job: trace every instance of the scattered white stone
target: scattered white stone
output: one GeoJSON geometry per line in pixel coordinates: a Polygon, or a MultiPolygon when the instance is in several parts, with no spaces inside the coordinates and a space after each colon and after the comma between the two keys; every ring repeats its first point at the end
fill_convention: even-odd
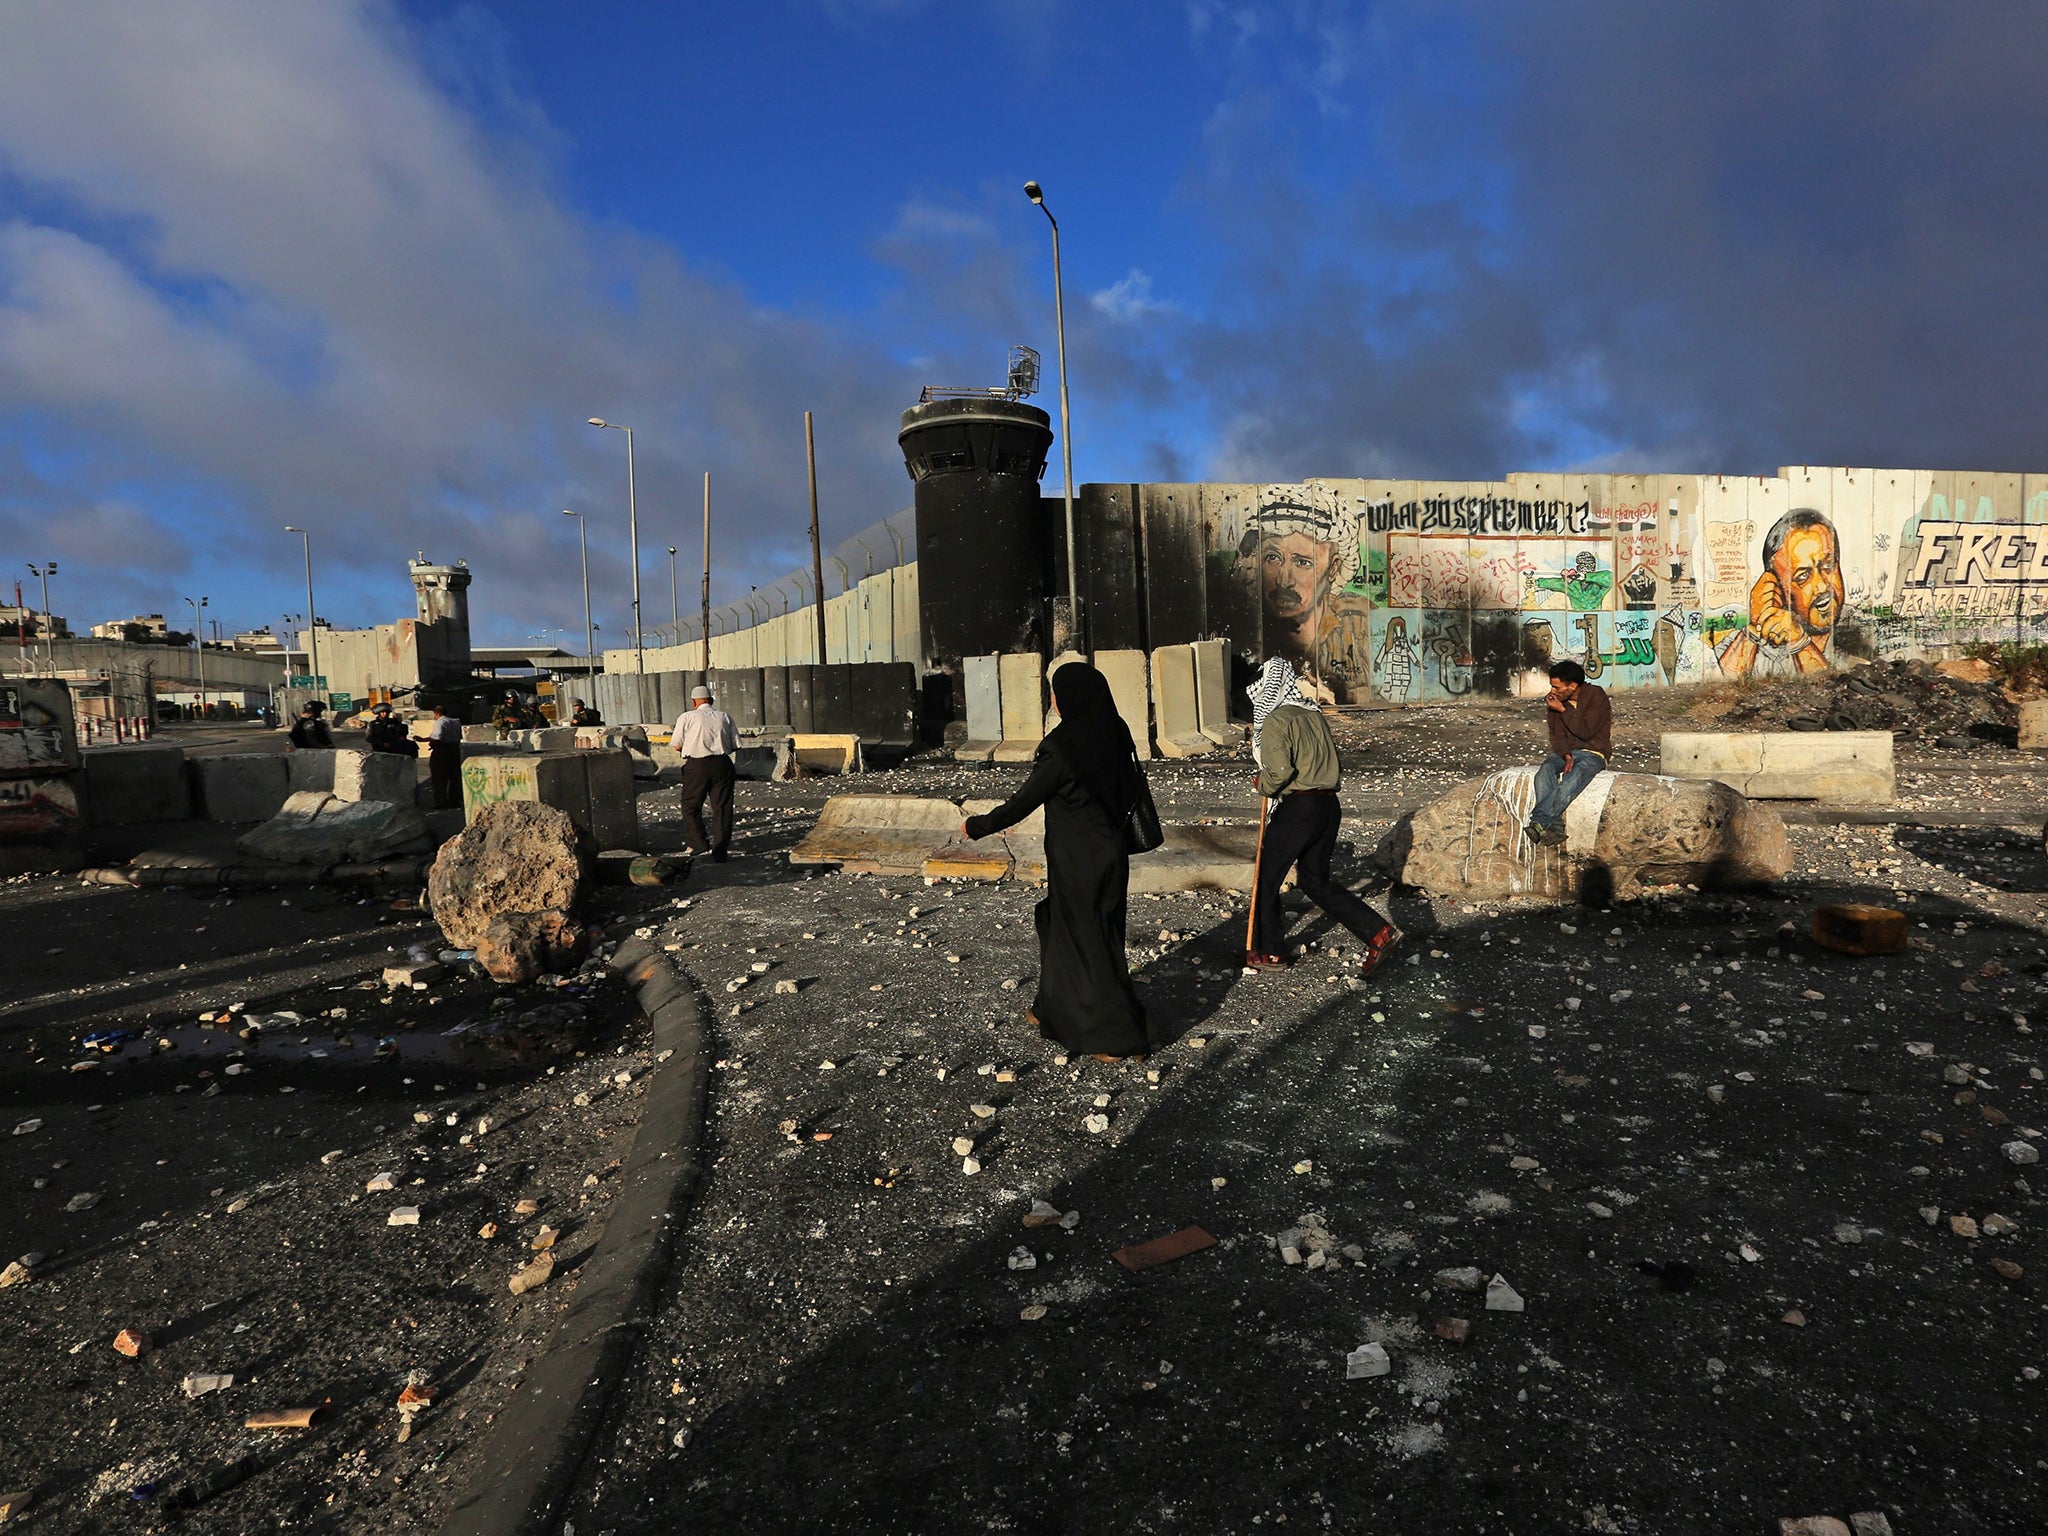
{"type": "Polygon", "coordinates": [[[1841,1223],[1834,1226],[1833,1233],[1836,1243],[1847,1245],[1857,1245],[1863,1241],[1863,1231],[1858,1225],[1851,1223],[1841,1223]]]}
{"type": "Polygon", "coordinates": [[[1084,1117],[1083,1124],[1085,1130],[1091,1134],[1101,1134],[1107,1131],[1110,1123],[1108,1115],[1100,1113],[1092,1113],[1084,1117]]]}
{"type": "Polygon", "coordinates": [[[963,1175],[970,1176],[978,1174],[982,1168],[982,1164],[974,1156],[967,1156],[963,1158],[962,1169],[963,1175]]]}
{"type": "Polygon", "coordinates": [[[1056,1225],[1062,1220],[1062,1214],[1057,1207],[1041,1199],[1033,1198],[1030,1210],[1023,1219],[1023,1224],[1027,1227],[1035,1228],[1056,1225]]]}
{"type": "Polygon", "coordinates": [[[2016,1140],[2003,1145],[2001,1150],[2009,1161],[2018,1165],[2031,1165],[2039,1162],[2040,1156],[2039,1151],[2027,1142],[2016,1140]]]}
{"type": "Polygon", "coordinates": [[[1463,1267],[1440,1270],[1434,1274],[1434,1283],[1439,1287],[1464,1292],[1477,1293],[1485,1287],[1486,1277],[1483,1271],[1475,1267],[1463,1267]]]}
{"type": "Polygon", "coordinates": [[[396,1187],[396,1175],[389,1172],[381,1172],[366,1182],[366,1192],[371,1193],[389,1192],[396,1187]]]}
{"type": "Polygon", "coordinates": [[[1007,1257],[1007,1268],[1013,1271],[1034,1270],[1037,1266],[1037,1257],[1028,1247],[1019,1246],[1007,1257]]]}
{"type": "Polygon", "coordinates": [[[1376,1343],[1367,1343],[1346,1355],[1346,1379],[1351,1380],[1381,1376],[1390,1373],[1391,1363],[1384,1345],[1376,1343]]]}
{"type": "Polygon", "coordinates": [[[32,1134],[41,1128],[43,1121],[39,1118],[30,1118],[17,1123],[13,1129],[12,1134],[18,1136],[32,1134]]]}
{"type": "Polygon", "coordinates": [[[1931,1227],[1938,1223],[1940,1216],[1940,1209],[1935,1206],[1923,1206],[1918,1209],[1918,1213],[1925,1224],[1931,1227]]]}
{"type": "Polygon", "coordinates": [[[82,1192],[71,1197],[67,1202],[65,1208],[67,1212],[77,1213],[90,1209],[97,1204],[101,1197],[97,1192],[82,1192]]]}
{"type": "Polygon", "coordinates": [[[228,1373],[192,1373],[183,1378],[182,1387],[186,1395],[191,1398],[217,1391],[227,1390],[233,1386],[235,1377],[228,1373]]]}
{"type": "Polygon", "coordinates": [[[1500,1274],[1496,1273],[1489,1282],[1486,1289],[1485,1308],[1490,1311],[1521,1312],[1525,1310],[1524,1300],[1500,1274]]]}
{"type": "Polygon", "coordinates": [[[952,1148],[956,1155],[964,1157],[971,1153],[974,1148],[974,1142],[972,1138],[964,1136],[955,1137],[952,1143],[952,1148]]]}
{"type": "Polygon", "coordinates": [[[339,1161],[346,1155],[344,1151],[337,1149],[323,1154],[320,1160],[323,1165],[331,1166],[339,1161]]]}
{"type": "Polygon", "coordinates": [[[1599,1202],[1587,1202],[1587,1210],[1598,1219],[1612,1219],[1615,1211],[1610,1207],[1599,1202]]]}
{"type": "Polygon", "coordinates": [[[776,982],[774,986],[775,993],[781,995],[795,995],[799,989],[797,981],[793,979],[781,979],[776,982]]]}
{"type": "Polygon", "coordinates": [[[993,1106],[978,1103],[970,1105],[970,1112],[978,1118],[984,1119],[993,1118],[997,1111],[993,1106]]]}
{"type": "Polygon", "coordinates": [[[420,1219],[420,1208],[413,1206],[403,1206],[392,1209],[387,1218],[387,1226],[418,1226],[420,1219]]]}

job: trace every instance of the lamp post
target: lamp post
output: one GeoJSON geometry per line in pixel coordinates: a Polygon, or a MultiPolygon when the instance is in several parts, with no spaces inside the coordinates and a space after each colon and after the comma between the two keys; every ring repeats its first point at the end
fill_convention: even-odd
{"type": "Polygon", "coordinates": [[[1079,606],[1073,501],[1072,447],[1069,414],[1069,399],[1065,348],[1059,226],[1045,204],[1042,189],[1036,181],[1027,181],[1024,189],[1031,202],[1045,214],[1052,228],[1052,250],[1055,280],[1056,335],[1060,380],[1060,424],[1064,479],[1064,500],[1070,631],[1069,643],[1086,652],[1079,606]]]}
{"type": "Polygon", "coordinates": [[[199,716],[202,721],[205,717],[206,691],[204,676],[205,610],[210,600],[207,596],[202,596],[196,599],[189,597],[183,598],[192,608],[194,615],[194,635],[198,654],[199,716]]]}
{"type": "Polygon", "coordinates": [[[671,577],[672,623],[674,634],[674,644],[680,648],[682,641],[678,594],[676,558],[679,550],[676,546],[669,546],[668,551],[671,577]]]}
{"type": "Polygon", "coordinates": [[[579,532],[579,543],[581,555],[583,596],[586,613],[586,640],[585,673],[587,680],[594,670],[594,638],[595,628],[592,618],[587,549],[587,525],[583,514],[564,508],[563,515],[577,520],[579,532]]]}
{"type": "Polygon", "coordinates": [[[50,608],[48,577],[57,573],[58,565],[54,560],[40,565],[29,561],[28,568],[41,579],[43,604],[43,623],[46,665],[54,676],[53,625],[50,608]]]}
{"type": "Polygon", "coordinates": [[[636,673],[644,673],[644,635],[641,622],[641,592],[637,537],[637,507],[633,432],[630,427],[594,417],[588,419],[588,424],[601,429],[616,429],[625,432],[628,451],[629,488],[629,538],[632,567],[632,606],[634,639],[636,650],[636,673]]]}
{"type": "Polygon", "coordinates": [[[711,608],[710,603],[711,581],[710,557],[711,551],[711,523],[710,474],[707,470],[704,475],[703,498],[703,567],[701,593],[701,607],[703,639],[702,668],[708,675],[711,659],[711,608]]]}
{"type": "MultiPolygon", "coordinates": [[[[284,676],[284,686],[289,687],[292,674],[292,646],[288,641],[284,641],[281,635],[281,649],[283,654],[284,676]]],[[[286,613],[281,615],[286,630],[293,635],[298,636],[303,627],[303,616],[295,613],[286,613]]]]}
{"type": "MultiPolygon", "coordinates": [[[[308,606],[306,611],[309,648],[308,665],[308,676],[319,678],[317,642],[317,612],[313,592],[313,581],[310,554],[310,533],[306,530],[287,524],[284,531],[299,534],[304,542],[305,570],[308,606]]],[[[321,684],[316,682],[311,685],[316,691],[321,689],[321,684]]]]}

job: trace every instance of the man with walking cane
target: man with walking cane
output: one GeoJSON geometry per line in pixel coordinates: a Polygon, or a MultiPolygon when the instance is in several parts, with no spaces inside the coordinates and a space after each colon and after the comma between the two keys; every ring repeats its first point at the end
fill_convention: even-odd
{"type": "Polygon", "coordinates": [[[1399,931],[1368,904],[1331,878],[1331,864],[1341,820],[1338,752],[1326,718],[1300,693],[1291,659],[1274,656],[1248,692],[1253,704],[1255,757],[1259,770],[1255,783],[1262,796],[1262,825],[1245,964],[1253,969],[1278,969],[1288,964],[1283,947],[1284,921],[1279,901],[1280,887],[1290,867],[1296,870],[1299,888],[1322,910],[1353,933],[1366,947],[1360,975],[1376,969],[1399,942],[1399,931]]]}

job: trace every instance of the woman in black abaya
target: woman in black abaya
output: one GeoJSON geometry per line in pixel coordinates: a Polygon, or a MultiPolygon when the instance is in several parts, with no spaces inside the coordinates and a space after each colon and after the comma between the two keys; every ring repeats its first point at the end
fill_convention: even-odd
{"type": "Polygon", "coordinates": [[[1093,665],[1075,661],[1062,666],[1052,675],[1052,690],[1061,721],[1039,746],[1032,773],[1016,795],[992,812],[966,820],[963,831],[974,840],[1003,831],[1044,805],[1048,894],[1034,909],[1041,954],[1039,989],[1031,1012],[1044,1035],[1072,1051],[1109,1059],[1142,1056],[1148,1045],[1145,1012],[1131,983],[1126,956],[1126,914],[1129,867],[1123,832],[1142,785],[1130,733],[1115,707],[1106,679],[1093,665]]]}

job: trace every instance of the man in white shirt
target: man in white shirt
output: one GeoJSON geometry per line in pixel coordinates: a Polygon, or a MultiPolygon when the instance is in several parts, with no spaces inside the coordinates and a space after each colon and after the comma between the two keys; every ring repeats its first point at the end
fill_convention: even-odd
{"type": "Polygon", "coordinates": [[[686,836],[692,853],[710,852],[715,862],[725,862],[731,835],[733,786],[736,775],[733,757],[738,745],[736,729],[729,715],[713,707],[711,691],[701,683],[691,691],[691,707],[675,722],[670,746],[686,759],[679,795],[686,836]],[[707,835],[704,813],[708,809],[712,831],[707,835]]]}

